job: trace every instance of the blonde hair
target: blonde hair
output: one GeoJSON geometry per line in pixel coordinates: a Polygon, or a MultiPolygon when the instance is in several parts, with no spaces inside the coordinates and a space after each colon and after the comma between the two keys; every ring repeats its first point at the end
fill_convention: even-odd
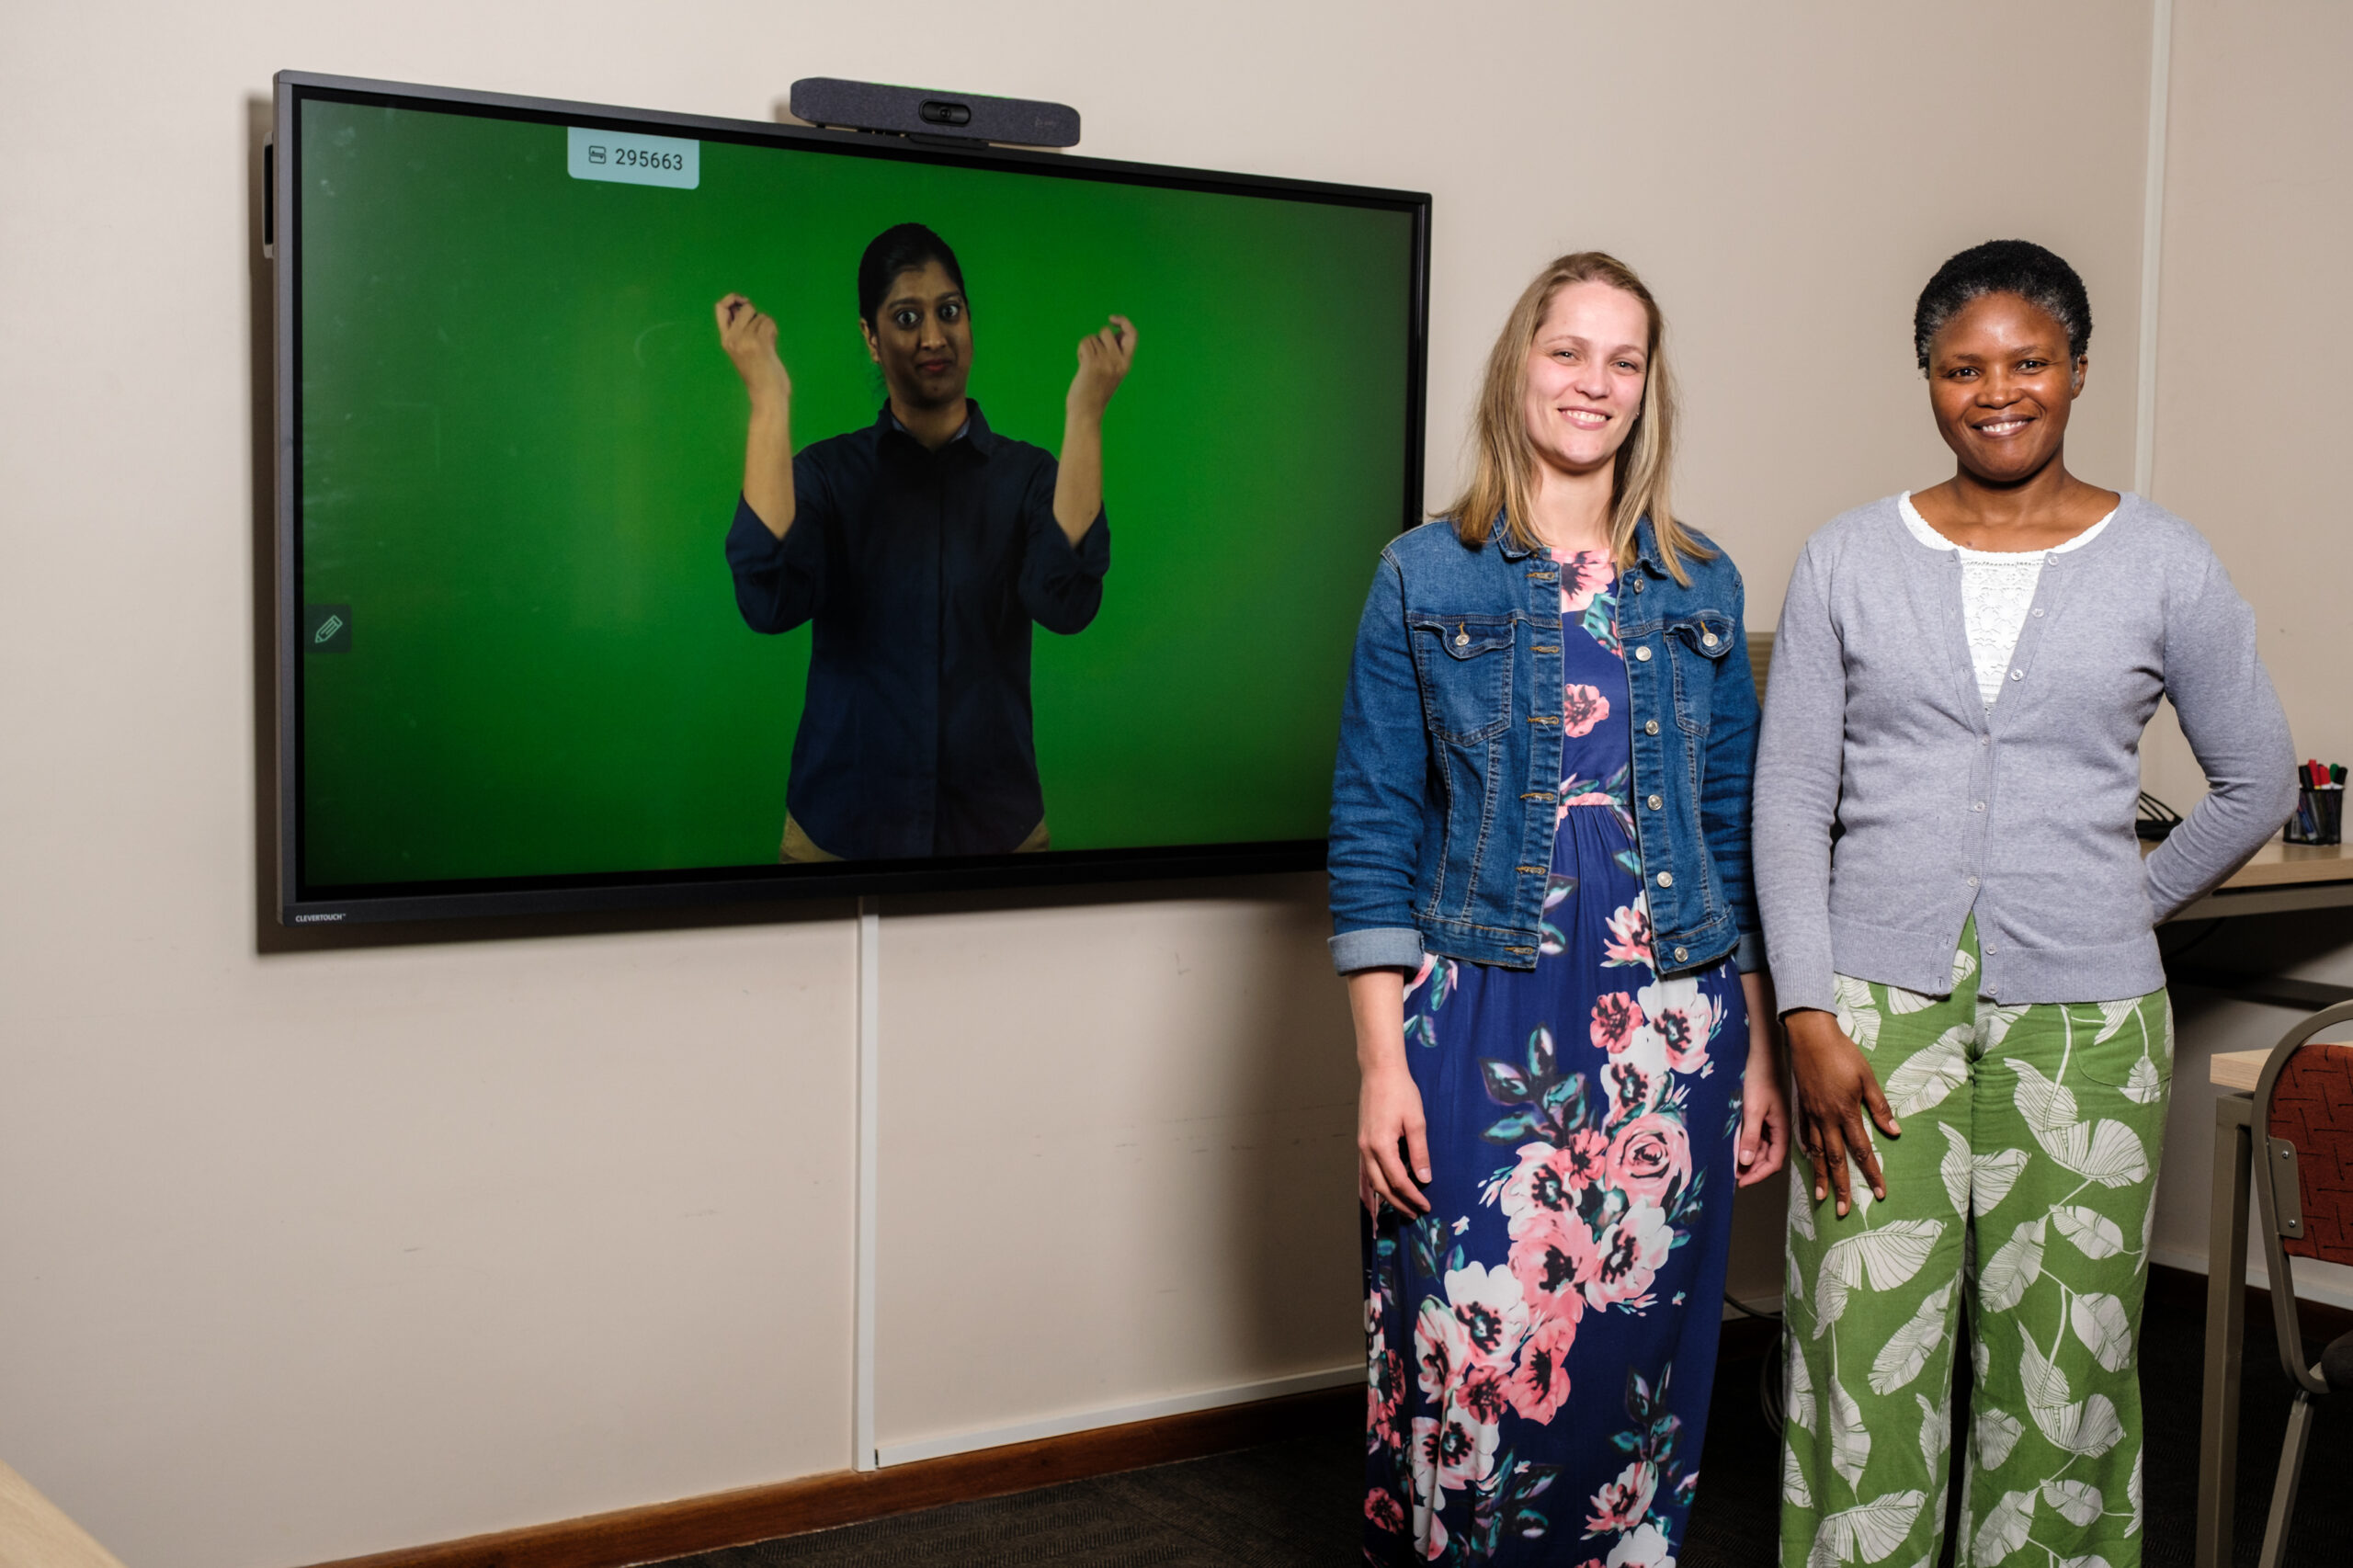
{"type": "Polygon", "coordinates": [[[1586,251],[1561,256],[1540,271],[1518,298],[1491,351],[1476,408],[1472,436],[1475,467],[1468,486],[1451,505],[1432,515],[1450,520],[1461,541],[1475,549],[1485,545],[1500,515],[1510,540],[1531,552],[1544,548],[1529,523],[1537,460],[1527,428],[1524,403],[1529,354],[1555,294],[1572,283],[1598,282],[1621,290],[1641,301],[1649,323],[1645,381],[1637,420],[1615,456],[1610,530],[1613,557],[1621,569],[1634,563],[1638,521],[1649,517],[1664,564],[1678,584],[1689,582],[1682,558],[1711,559],[1717,552],[1677,521],[1668,494],[1677,406],[1665,348],[1664,317],[1653,295],[1631,268],[1605,252],[1586,251]]]}

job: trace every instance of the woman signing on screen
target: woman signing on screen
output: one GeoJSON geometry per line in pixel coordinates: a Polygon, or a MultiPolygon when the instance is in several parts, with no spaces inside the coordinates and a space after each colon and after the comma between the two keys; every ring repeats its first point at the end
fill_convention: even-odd
{"type": "Polygon", "coordinates": [[[1915,345],[1938,429],[1958,460],[1951,479],[1848,512],[1812,536],[1793,572],[1775,649],[1756,787],[1756,877],[1795,1080],[1803,1163],[1792,1183],[1787,1285],[1790,1354],[1781,1562],[1937,1561],[1952,1466],[1947,1445],[1956,1314],[1968,1308],[1974,1372],[1959,1559],[1976,1564],[2142,1562],[2142,1433],[2136,1350],[2172,1062],[2171,1018],[2154,926],[2221,881],[2276,830],[2292,805],[2290,736],[2257,651],[2255,619],[2201,536],[2147,500],[2087,484],[2066,469],[2063,438],[2088,368],[2089,301],[2075,270],[2040,245],[2001,240],[1955,255],[1933,277],[1915,307],[1915,345]],[[2140,739],[2162,696],[2171,699],[2212,791],[2144,862],[2135,835],[2140,739]]]}
{"type": "Polygon", "coordinates": [[[1361,1075],[1358,1129],[1370,1387],[1365,1541],[1369,1562],[1665,1564],[1677,1552],[1696,1485],[1717,1342],[1733,1189],[1779,1169],[1787,1135],[1747,860],[1749,783],[1757,720],[1738,573],[1720,550],[1673,517],[1667,500],[1675,408],[1655,301],[1623,263],[1587,252],[1555,260],[1524,291],[1491,352],[1476,419],[1476,475],[1453,507],[1385,548],[1361,623],[1346,701],[1330,837],[1335,962],[1347,978],[1361,1075]]]}
{"type": "Polygon", "coordinates": [[[861,331],[889,393],[873,425],[791,451],[790,378],[777,353],[777,324],[739,293],[717,302],[719,336],[751,396],[745,483],[726,546],[743,618],[754,631],[775,633],[814,621],[806,700],[791,755],[781,859],[796,861],[996,854],[1049,847],[1034,744],[1029,682],[1031,621],[1065,635],[1085,630],[1098,610],[1109,549],[1102,502],[1102,416],[1132,360],[1137,334],[1124,316],[1082,341],[1067,402],[1062,458],[994,432],[966,392],[974,350],[970,303],[953,251],[927,227],[907,222],[883,232],[864,251],[857,278],[861,331]]]}

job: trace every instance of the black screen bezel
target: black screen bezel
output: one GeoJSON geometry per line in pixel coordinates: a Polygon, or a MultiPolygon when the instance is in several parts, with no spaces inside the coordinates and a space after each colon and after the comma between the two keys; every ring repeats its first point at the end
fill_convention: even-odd
{"type": "Polygon", "coordinates": [[[737,867],[313,887],[302,880],[301,575],[301,105],[313,100],[471,114],[530,122],[695,135],[699,139],[1169,188],[1286,198],[1400,211],[1414,220],[1408,284],[1407,388],[1401,529],[1421,520],[1431,202],[1428,194],[1104,160],[1060,153],[706,117],[286,71],[274,77],[274,127],[264,243],[273,260],[276,581],[278,915],[280,925],[297,926],[731,903],[765,900],[1074,885],[1322,869],[1324,839],[1161,846],[903,861],[737,867]]]}

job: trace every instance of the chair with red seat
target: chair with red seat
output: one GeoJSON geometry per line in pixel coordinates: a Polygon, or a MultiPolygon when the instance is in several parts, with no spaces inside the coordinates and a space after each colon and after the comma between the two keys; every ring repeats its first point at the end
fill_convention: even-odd
{"type": "Polygon", "coordinates": [[[2353,1003],[2343,1003],[2312,1015],[2290,1029],[2268,1057],[2254,1094],[2251,1122],[2257,1131],[2255,1179],[2280,1361],[2295,1390],[2258,1568],[2278,1568],[2282,1560],[2316,1403],[2325,1394],[2353,1391],[2353,1333],[2327,1345],[2317,1363],[2306,1363],[2292,1281],[2290,1256],[2353,1266],[2353,1044],[2315,1042],[2314,1037],[2353,1020],[2353,1003]]]}

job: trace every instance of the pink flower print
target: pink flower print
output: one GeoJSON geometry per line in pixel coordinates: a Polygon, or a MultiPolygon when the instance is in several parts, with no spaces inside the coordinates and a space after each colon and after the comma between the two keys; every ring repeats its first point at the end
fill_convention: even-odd
{"type": "MultiPolygon", "coordinates": [[[[1601,1568],[1675,1568],[1676,1562],[1668,1538],[1654,1525],[1646,1520],[1622,1536],[1601,1568]]],[[[1694,1472],[1678,1484],[1678,1490],[1697,1479],[1694,1472]]]]}
{"type": "Polygon", "coordinates": [[[1508,1366],[1475,1361],[1464,1376],[1456,1396],[1458,1404],[1477,1422],[1490,1426],[1500,1420],[1509,1403],[1506,1387],[1508,1366]]]}
{"type": "Polygon", "coordinates": [[[1430,1506],[1430,1497],[1415,1497],[1415,1550],[1432,1564],[1447,1553],[1447,1525],[1438,1516],[1437,1506],[1430,1506]]]}
{"type": "Polygon", "coordinates": [[[1413,1538],[1417,1551],[1425,1560],[1434,1561],[1445,1554],[1449,1538],[1438,1511],[1441,1500],[1435,1491],[1417,1488],[1412,1501],[1413,1538]]]}
{"type": "Polygon", "coordinates": [[[1470,1358],[1469,1346],[1461,1323],[1439,1299],[1432,1296],[1424,1299],[1416,1319],[1415,1343],[1418,1387],[1430,1400],[1445,1399],[1470,1358]]]}
{"type": "Polygon", "coordinates": [[[1628,1465],[1616,1480],[1605,1483],[1593,1496],[1585,1532],[1588,1536],[1629,1530],[1641,1522],[1646,1515],[1656,1489],[1657,1476],[1652,1464],[1638,1458],[1628,1465]]]}
{"type": "Polygon", "coordinates": [[[1595,1239],[1599,1256],[1595,1274],[1584,1284],[1587,1301],[1598,1310],[1620,1303],[1638,1311],[1652,1304],[1646,1292],[1672,1247],[1674,1233],[1658,1207],[1638,1199],[1595,1239]]]}
{"type": "Polygon", "coordinates": [[[1366,1518],[1378,1528],[1391,1532],[1402,1530],[1405,1522],[1404,1509],[1392,1495],[1385,1490],[1374,1489],[1368,1492],[1363,1510],[1366,1518]]]}
{"type": "Polygon", "coordinates": [[[1658,1075],[1633,1061],[1614,1061],[1603,1068],[1601,1075],[1610,1103],[1609,1120],[1613,1122],[1641,1112],[1653,1103],[1658,1075]]]}
{"type": "Polygon", "coordinates": [[[1567,1365],[1583,1304],[1572,1294],[1563,1301],[1578,1304],[1573,1312],[1545,1314],[1532,1325],[1506,1390],[1512,1408],[1526,1419],[1548,1424],[1568,1398],[1571,1387],[1567,1365]]]}
{"type": "Polygon", "coordinates": [[[1615,565],[1604,551],[1578,551],[1564,558],[1554,554],[1562,568],[1562,608],[1563,615],[1581,615],[1591,604],[1597,594],[1608,588],[1614,580],[1615,565]]]}
{"type": "Polygon", "coordinates": [[[1507,1256],[1508,1267],[1521,1283],[1525,1296],[1540,1312],[1581,1316],[1583,1305],[1578,1294],[1586,1281],[1597,1276],[1602,1257],[1591,1229],[1583,1220],[1573,1215],[1552,1223],[1531,1228],[1527,1234],[1515,1238],[1507,1256]],[[1563,1304],[1575,1301],[1574,1309],[1563,1304]]]}
{"type": "Polygon", "coordinates": [[[1492,1268],[1475,1262],[1444,1275],[1449,1307],[1473,1358],[1483,1363],[1507,1366],[1527,1330],[1529,1313],[1520,1281],[1504,1266],[1492,1268]]]}
{"type": "Polygon", "coordinates": [[[1641,990],[1637,1001],[1665,1041],[1667,1063],[1677,1072],[1703,1074],[1710,1068],[1707,1047],[1724,1021],[1727,1009],[1701,989],[1696,977],[1683,977],[1656,983],[1641,990]]]}
{"type": "Polygon", "coordinates": [[[1597,998],[1592,1010],[1589,1035],[1594,1045],[1614,1055],[1622,1053],[1646,1021],[1631,993],[1618,992],[1605,994],[1597,998]]]}
{"type": "Polygon", "coordinates": [[[1598,1131],[1587,1129],[1573,1134],[1570,1142],[1561,1152],[1567,1179],[1572,1187],[1580,1190],[1601,1178],[1608,1141],[1598,1131]]]}
{"type": "Polygon", "coordinates": [[[1401,1354],[1386,1346],[1385,1330],[1377,1326],[1370,1330],[1368,1353],[1368,1398],[1367,1428],[1370,1442],[1379,1447],[1393,1447],[1400,1441],[1394,1418],[1403,1403],[1404,1367],[1401,1354]]]}
{"type": "Polygon", "coordinates": [[[1563,715],[1564,734],[1573,737],[1586,736],[1610,711],[1608,700],[1596,687],[1579,684],[1571,684],[1564,687],[1563,715]]]}
{"type": "Polygon", "coordinates": [[[1641,1019],[1612,1051],[1599,1075],[1611,1108],[1605,1122],[1611,1124],[1650,1108],[1667,1081],[1668,1070],[1664,1040],[1647,1019],[1641,1019]]]}
{"type": "Polygon", "coordinates": [[[1667,1195],[1688,1182],[1692,1157],[1688,1132],[1680,1119],[1653,1111],[1630,1121],[1619,1131],[1609,1147],[1607,1163],[1608,1182],[1637,1203],[1664,1207],[1667,1195]]]}
{"type": "Polygon", "coordinates": [[[1507,1218],[1509,1233],[1517,1238],[1542,1225],[1563,1221],[1574,1216],[1577,1195],[1600,1175],[1608,1144],[1599,1133],[1588,1129],[1572,1135],[1571,1143],[1561,1148],[1540,1142],[1522,1146],[1519,1165],[1506,1178],[1500,1190],[1500,1205],[1507,1218]]]}
{"type": "Polygon", "coordinates": [[[1653,964],[1652,938],[1653,933],[1645,902],[1639,895],[1633,904],[1620,907],[1608,920],[1608,936],[1605,941],[1605,962],[1612,964],[1638,964],[1647,967],[1653,964]]]}
{"type": "Polygon", "coordinates": [[[1489,1478],[1500,1433],[1495,1424],[1475,1421],[1467,1411],[1449,1405],[1441,1419],[1419,1416],[1413,1421],[1414,1435],[1409,1453],[1416,1499],[1429,1497],[1438,1487],[1455,1491],[1489,1478]]]}

